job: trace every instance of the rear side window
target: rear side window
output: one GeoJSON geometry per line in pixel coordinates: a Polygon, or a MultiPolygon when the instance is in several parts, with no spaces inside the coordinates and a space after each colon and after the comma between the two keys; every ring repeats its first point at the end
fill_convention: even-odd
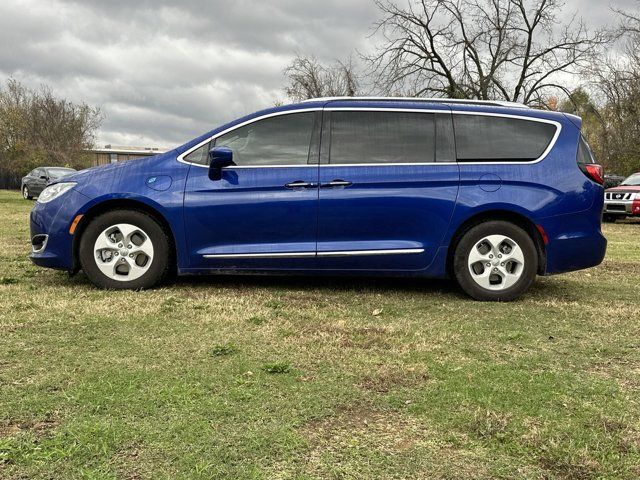
{"type": "Polygon", "coordinates": [[[330,164],[387,163],[422,163],[435,162],[435,124],[434,115],[410,112],[352,111],[332,111],[331,116],[331,133],[330,164]]]}
{"type": "Polygon", "coordinates": [[[535,161],[544,153],[552,140],[556,131],[556,125],[530,120],[482,115],[453,114],[456,143],[457,159],[461,162],[521,161],[535,161]]]}

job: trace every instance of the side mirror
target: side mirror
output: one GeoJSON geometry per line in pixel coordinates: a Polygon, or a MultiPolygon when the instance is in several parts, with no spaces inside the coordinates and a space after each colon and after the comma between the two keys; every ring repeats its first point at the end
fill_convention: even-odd
{"type": "Polygon", "coordinates": [[[45,175],[41,175],[40,178],[41,179],[47,181],[50,179],[45,175]]]}
{"type": "Polygon", "coordinates": [[[209,152],[210,163],[209,168],[209,178],[214,181],[220,180],[222,177],[222,168],[234,165],[233,158],[233,152],[229,147],[213,147],[209,152]]]}

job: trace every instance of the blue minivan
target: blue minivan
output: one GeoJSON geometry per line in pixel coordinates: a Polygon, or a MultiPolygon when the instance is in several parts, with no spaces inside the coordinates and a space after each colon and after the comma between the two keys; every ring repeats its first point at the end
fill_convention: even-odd
{"type": "Polygon", "coordinates": [[[453,278],[468,295],[479,300],[513,300],[527,290],[537,275],[547,275],[598,266],[605,254],[606,241],[601,232],[603,201],[603,175],[581,133],[581,118],[563,113],[531,109],[519,104],[465,100],[360,97],[356,98],[321,98],[257,112],[220,127],[162,155],[84,170],[50,185],[41,194],[31,213],[31,259],[36,265],[76,272],[81,269],[96,286],[111,289],[147,289],[177,274],[204,274],[227,272],[384,275],[453,278]]]}

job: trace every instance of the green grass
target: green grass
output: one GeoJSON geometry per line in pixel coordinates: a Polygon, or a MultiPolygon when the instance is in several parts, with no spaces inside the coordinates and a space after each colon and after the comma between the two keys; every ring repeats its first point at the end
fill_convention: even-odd
{"type": "Polygon", "coordinates": [[[409,279],[234,277],[229,276],[183,279],[169,287],[144,292],[107,292],[94,289],[82,274],[70,279],[65,273],[35,268],[28,260],[28,212],[32,205],[13,192],[0,192],[0,479],[43,478],[141,479],[152,478],[571,478],[639,478],[640,467],[640,224],[604,225],[610,244],[605,262],[595,269],[540,279],[521,301],[508,304],[472,302],[451,283],[409,279]]]}

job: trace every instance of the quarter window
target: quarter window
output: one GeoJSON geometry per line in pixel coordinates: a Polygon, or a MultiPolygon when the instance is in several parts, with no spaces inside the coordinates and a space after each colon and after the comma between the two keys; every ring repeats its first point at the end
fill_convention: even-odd
{"type": "Polygon", "coordinates": [[[350,111],[332,111],[331,116],[331,133],[330,164],[386,163],[421,163],[434,162],[435,154],[435,124],[434,115],[410,112],[350,111]]]}
{"type": "Polygon", "coordinates": [[[194,151],[184,157],[184,161],[191,163],[194,163],[202,165],[209,165],[209,155],[210,146],[211,142],[209,142],[194,151]]]}
{"type": "Polygon", "coordinates": [[[215,146],[225,146],[233,150],[233,162],[239,166],[288,165],[307,164],[309,159],[309,151],[314,119],[314,112],[303,112],[305,113],[286,114],[268,118],[254,122],[226,133],[215,140],[215,146]]]}
{"type": "Polygon", "coordinates": [[[533,161],[538,159],[545,151],[552,140],[557,127],[552,124],[529,120],[480,115],[454,114],[454,120],[457,156],[458,161],[463,162],[479,161],[483,162],[494,161],[533,161]]]}

